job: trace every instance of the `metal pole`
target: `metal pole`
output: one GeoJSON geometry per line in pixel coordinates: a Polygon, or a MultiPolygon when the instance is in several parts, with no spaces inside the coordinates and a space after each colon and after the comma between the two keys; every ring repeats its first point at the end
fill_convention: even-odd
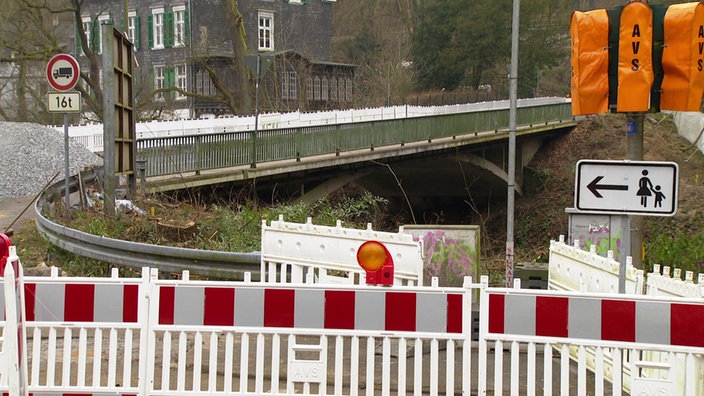
{"type": "Polygon", "coordinates": [[[66,216],[68,216],[70,209],[70,204],[69,169],[69,141],[68,118],[68,114],[64,113],[63,119],[64,125],[64,142],[65,158],[64,171],[65,189],[66,211],[66,216]]]}
{"type": "Polygon", "coordinates": [[[254,130],[252,138],[252,159],[251,168],[256,168],[257,155],[256,154],[256,142],[258,130],[258,114],[259,90],[260,68],[260,56],[261,55],[257,54],[256,67],[255,92],[255,121],[254,130]]]}
{"type": "Polygon", "coordinates": [[[510,101],[509,124],[508,172],[507,211],[507,229],[506,252],[506,287],[512,287],[513,281],[513,273],[515,253],[514,248],[514,216],[516,156],[516,134],[517,92],[518,66],[519,12],[520,14],[520,0],[513,0],[512,25],[511,56],[511,60],[509,80],[509,95],[510,101]]]}
{"type": "MultiPolygon", "coordinates": [[[[643,146],[644,148],[643,137],[644,113],[640,112],[636,113],[627,113],[627,147],[629,160],[639,161],[643,161],[643,146]]],[[[632,262],[633,266],[639,269],[643,269],[642,256],[642,235],[643,217],[636,215],[630,215],[630,245],[626,245],[629,249],[629,254],[632,258],[632,262]]]]}

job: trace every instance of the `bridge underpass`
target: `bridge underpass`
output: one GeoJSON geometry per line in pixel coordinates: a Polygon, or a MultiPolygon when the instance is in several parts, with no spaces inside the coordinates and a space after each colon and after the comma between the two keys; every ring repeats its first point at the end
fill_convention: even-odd
{"type": "MultiPolygon", "coordinates": [[[[256,167],[246,166],[202,172],[168,180],[189,188],[197,188],[202,194],[238,194],[242,191],[256,191],[257,196],[265,202],[287,201],[298,199],[313,202],[346,186],[357,186],[389,200],[393,211],[413,209],[417,222],[436,221],[440,212],[455,221],[470,220],[466,215],[473,213],[468,201],[480,208],[485,207],[489,199],[506,200],[508,163],[507,130],[470,137],[449,138],[369,149],[288,160],[258,163],[256,167]]],[[[560,123],[547,126],[524,128],[519,131],[517,140],[516,193],[522,195],[523,169],[537,152],[544,140],[568,132],[574,127],[574,123],[560,123]]],[[[152,179],[151,188],[162,185],[159,180],[152,179]]]]}

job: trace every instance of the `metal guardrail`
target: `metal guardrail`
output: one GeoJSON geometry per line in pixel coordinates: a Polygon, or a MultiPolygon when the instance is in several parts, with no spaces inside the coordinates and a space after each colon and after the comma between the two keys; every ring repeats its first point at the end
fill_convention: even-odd
{"type": "MultiPolygon", "coordinates": [[[[261,260],[261,255],[257,252],[248,253],[202,250],[172,247],[119,240],[102,236],[97,236],[73,229],[54,222],[44,216],[43,209],[48,203],[45,194],[36,201],[34,206],[37,230],[54,245],[77,255],[113,264],[130,266],[139,268],[144,267],[158,268],[162,272],[180,272],[187,270],[194,274],[214,279],[227,279],[242,280],[246,272],[251,273],[254,280],[259,279],[261,260]]],[[[96,178],[98,170],[92,170],[82,173],[82,178],[86,181],[96,178]]],[[[62,180],[48,188],[63,192],[64,181],[62,180]]],[[[77,181],[73,177],[69,186],[74,191],[77,187],[77,181]]]]}

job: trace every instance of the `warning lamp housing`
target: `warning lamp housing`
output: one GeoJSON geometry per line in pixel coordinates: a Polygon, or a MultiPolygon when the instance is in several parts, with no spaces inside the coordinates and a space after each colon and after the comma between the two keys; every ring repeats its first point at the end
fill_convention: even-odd
{"type": "Polygon", "coordinates": [[[375,241],[366,241],[357,249],[357,262],[366,272],[366,285],[378,285],[389,286],[393,285],[394,277],[394,266],[393,259],[389,251],[381,242],[375,241]]]}
{"type": "Polygon", "coordinates": [[[9,249],[12,244],[9,238],[4,234],[0,232],[0,276],[3,276],[4,272],[5,265],[10,253],[9,254],[9,249]]]}

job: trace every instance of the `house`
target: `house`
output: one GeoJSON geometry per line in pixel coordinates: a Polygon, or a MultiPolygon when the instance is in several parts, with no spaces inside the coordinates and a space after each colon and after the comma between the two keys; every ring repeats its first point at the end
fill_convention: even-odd
{"type": "MultiPolygon", "coordinates": [[[[218,93],[207,70],[212,68],[228,88],[237,91],[239,87],[232,68],[233,53],[232,40],[233,35],[224,15],[223,0],[130,0],[123,3],[107,0],[87,0],[82,4],[83,28],[94,51],[101,52],[100,23],[111,20],[117,29],[123,29],[134,44],[136,60],[139,66],[134,73],[136,103],[144,103],[143,109],[159,111],[163,118],[186,118],[230,113],[229,109],[222,104],[208,99],[208,95],[214,95],[218,93]],[[153,91],[175,87],[196,95],[188,95],[178,91],[153,91]]],[[[254,60],[258,56],[273,67],[261,69],[258,111],[314,110],[352,107],[353,93],[354,65],[333,62],[331,55],[332,8],[336,0],[241,0],[237,2],[245,25],[245,39],[248,56],[254,60]]],[[[76,45],[76,53],[81,61],[82,50],[76,45]]],[[[257,73],[251,68],[252,78],[257,73]]]]}

